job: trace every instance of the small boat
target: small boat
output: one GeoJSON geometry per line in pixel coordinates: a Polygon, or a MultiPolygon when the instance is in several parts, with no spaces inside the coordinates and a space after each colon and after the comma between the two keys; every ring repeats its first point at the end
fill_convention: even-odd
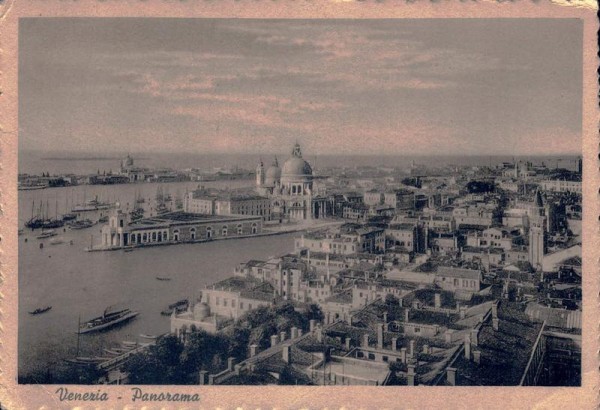
{"type": "Polygon", "coordinates": [[[168,277],[156,277],[157,280],[162,281],[169,281],[172,279],[168,277]]]}
{"type": "Polygon", "coordinates": [[[162,311],[161,310],[161,315],[166,316],[171,316],[174,310],[175,309],[167,309],[162,311]]]}
{"type": "Polygon", "coordinates": [[[20,236],[24,234],[24,230],[22,229],[18,229],[18,235],[20,236]]]}
{"type": "Polygon", "coordinates": [[[63,227],[62,226],[64,225],[64,221],[59,219],[50,219],[43,221],[41,228],[46,229],[50,228],[50,229],[63,227]]]}
{"type": "Polygon", "coordinates": [[[121,355],[121,353],[113,350],[111,349],[104,349],[104,353],[105,352],[112,355],[116,356],[121,355]]]}
{"type": "Polygon", "coordinates": [[[82,362],[96,363],[104,361],[104,359],[96,357],[76,357],[75,360],[82,362]]]}
{"type": "Polygon", "coordinates": [[[134,347],[138,345],[138,343],[133,341],[122,341],[122,344],[125,346],[134,346],[134,347]]]}
{"type": "Polygon", "coordinates": [[[133,252],[134,249],[132,248],[127,248],[123,250],[125,251],[124,252],[130,253],[128,252],[133,252]]]}
{"type": "Polygon", "coordinates": [[[65,361],[71,364],[88,366],[92,366],[97,364],[97,362],[83,361],[82,361],[75,359],[64,359],[65,361]]]}
{"type": "Polygon", "coordinates": [[[61,238],[54,238],[50,240],[50,244],[53,245],[57,245],[65,243],[63,242],[65,241],[61,238]]]}
{"type": "Polygon", "coordinates": [[[139,336],[146,339],[156,339],[159,337],[155,335],[140,334],[139,336]]]}
{"type": "Polygon", "coordinates": [[[33,311],[28,312],[32,315],[36,315],[44,313],[52,309],[52,306],[48,306],[43,308],[38,308],[33,311]]]}
{"type": "Polygon", "coordinates": [[[98,222],[100,223],[104,223],[108,222],[108,218],[109,220],[108,216],[104,216],[100,218],[99,218],[98,222]]]}
{"type": "Polygon", "coordinates": [[[76,219],[77,215],[73,213],[67,213],[62,216],[63,221],[70,221],[76,219]]]}
{"type": "Polygon", "coordinates": [[[46,239],[58,235],[52,230],[47,230],[49,231],[44,231],[39,235],[35,238],[40,239],[46,239]]]}
{"type": "Polygon", "coordinates": [[[83,219],[85,220],[78,221],[74,221],[69,224],[70,228],[76,230],[83,229],[91,227],[95,225],[95,223],[88,219],[83,219]]]}

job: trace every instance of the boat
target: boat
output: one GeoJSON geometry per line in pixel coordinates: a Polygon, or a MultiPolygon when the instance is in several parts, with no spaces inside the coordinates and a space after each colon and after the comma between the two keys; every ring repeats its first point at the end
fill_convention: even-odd
{"type": "Polygon", "coordinates": [[[53,245],[57,245],[65,243],[63,242],[65,241],[61,238],[54,238],[50,240],[50,244],[53,245]]]}
{"type": "Polygon", "coordinates": [[[111,327],[117,324],[130,320],[139,315],[139,312],[131,310],[127,308],[111,312],[107,307],[102,315],[92,319],[80,325],[78,332],[80,334],[103,330],[111,327]]]}
{"type": "Polygon", "coordinates": [[[48,219],[44,221],[43,220],[41,227],[43,229],[50,229],[59,228],[63,226],[64,226],[64,221],[59,219],[48,219]]]}
{"type": "Polygon", "coordinates": [[[123,250],[125,251],[123,252],[131,252],[135,249],[131,248],[127,248],[123,250]]]}
{"type": "Polygon", "coordinates": [[[139,336],[146,339],[151,339],[153,340],[158,338],[158,336],[154,335],[140,334],[139,336]]]}
{"type": "Polygon", "coordinates": [[[91,227],[95,225],[95,223],[88,219],[83,219],[85,220],[75,221],[71,222],[69,225],[71,229],[79,230],[80,229],[85,229],[91,227]]]}
{"type": "Polygon", "coordinates": [[[122,355],[121,354],[121,353],[111,349],[104,349],[104,353],[105,352],[114,356],[122,355]]]}
{"type": "Polygon", "coordinates": [[[169,309],[173,309],[185,306],[186,308],[189,303],[188,299],[183,299],[169,305],[169,309]]]}
{"type": "Polygon", "coordinates": [[[47,188],[47,186],[45,185],[19,185],[18,188],[19,191],[38,190],[47,188]]]}
{"type": "Polygon", "coordinates": [[[89,212],[103,210],[107,210],[112,209],[117,207],[116,203],[100,202],[96,195],[96,198],[85,202],[84,204],[79,204],[75,206],[70,211],[74,213],[77,212],[89,212]]]}
{"type": "Polygon", "coordinates": [[[63,221],[70,221],[76,219],[77,215],[73,213],[67,213],[62,216],[63,221]]]}
{"type": "Polygon", "coordinates": [[[98,221],[100,223],[104,223],[108,222],[108,216],[102,216],[104,217],[100,217],[98,221]]]}
{"type": "Polygon", "coordinates": [[[90,366],[97,365],[97,362],[82,361],[75,359],[64,359],[65,361],[71,364],[80,365],[90,366]]]}
{"type": "Polygon", "coordinates": [[[52,230],[48,230],[50,231],[44,231],[39,235],[35,238],[40,239],[46,239],[58,235],[52,230]]]}
{"type": "Polygon", "coordinates": [[[161,315],[166,316],[171,316],[174,310],[175,309],[167,309],[162,311],[161,310],[161,315]]]}
{"type": "Polygon", "coordinates": [[[24,230],[22,229],[18,229],[18,235],[20,236],[24,234],[24,230]]]}
{"type": "Polygon", "coordinates": [[[75,360],[78,361],[83,362],[96,363],[101,362],[106,360],[104,358],[96,357],[76,357],[75,360]]]}
{"type": "Polygon", "coordinates": [[[39,308],[38,308],[34,310],[29,312],[29,314],[34,315],[36,315],[44,313],[52,309],[52,306],[45,306],[47,307],[39,308]]]}
{"type": "Polygon", "coordinates": [[[122,341],[122,344],[125,346],[134,346],[134,347],[138,345],[138,343],[133,341],[122,341]]]}
{"type": "Polygon", "coordinates": [[[156,277],[157,280],[162,281],[170,281],[171,279],[172,278],[164,277],[156,277]]]}

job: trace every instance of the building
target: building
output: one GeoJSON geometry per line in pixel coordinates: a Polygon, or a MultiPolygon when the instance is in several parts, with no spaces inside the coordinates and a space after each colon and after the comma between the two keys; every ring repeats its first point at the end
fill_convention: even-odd
{"type": "Polygon", "coordinates": [[[568,192],[575,193],[581,195],[582,193],[582,181],[557,180],[546,180],[540,182],[540,186],[542,190],[546,191],[559,192],[568,192]]]}
{"type": "Polygon", "coordinates": [[[203,215],[180,212],[174,212],[150,218],[146,218],[130,223],[128,215],[119,210],[111,212],[108,224],[104,225],[101,230],[102,244],[102,249],[116,249],[120,248],[195,242],[236,237],[246,237],[260,234],[262,230],[262,218],[257,216],[227,216],[203,215]]]}
{"type": "Polygon", "coordinates": [[[271,200],[266,197],[253,194],[246,194],[242,193],[232,194],[226,194],[210,193],[200,189],[187,194],[184,201],[184,212],[207,215],[241,215],[260,216],[266,221],[270,220],[271,216],[271,200]]]}
{"type": "Polygon", "coordinates": [[[388,205],[398,210],[413,210],[415,207],[415,196],[414,192],[409,190],[403,189],[396,189],[398,190],[389,191],[384,193],[384,204],[388,205]]]}
{"type": "Polygon", "coordinates": [[[444,266],[439,266],[436,274],[436,278],[435,282],[444,290],[454,292],[457,297],[463,296],[464,298],[468,299],[475,293],[480,291],[481,287],[481,270],[466,269],[444,266]]]}
{"type": "Polygon", "coordinates": [[[299,221],[324,218],[333,213],[331,202],[327,198],[317,195],[313,190],[313,171],[309,163],[303,159],[300,146],[296,143],[291,156],[280,169],[276,158],[272,165],[266,171],[262,160],[258,166],[256,172],[256,188],[259,195],[264,196],[270,199],[272,212],[280,221],[299,221]]]}

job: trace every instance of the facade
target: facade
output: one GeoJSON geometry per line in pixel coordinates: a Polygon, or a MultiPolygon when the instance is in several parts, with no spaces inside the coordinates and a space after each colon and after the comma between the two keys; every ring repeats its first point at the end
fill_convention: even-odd
{"type": "Polygon", "coordinates": [[[540,182],[540,186],[542,190],[556,192],[567,192],[576,193],[580,195],[582,194],[582,181],[552,180],[546,180],[540,182]]]}
{"type": "Polygon", "coordinates": [[[266,221],[270,220],[271,216],[271,202],[269,198],[257,195],[247,194],[235,194],[227,195],[211,194],[207,193],[202,190],[187,193],[184,202],[184,211],[190,213],[206,215],[241,215],[260,216],[266,221]]]}
{"type": "Polygon", "coordinates": [[[102,248],[107,249],[116,249],[128,247],[171,244],[250,236],[257,235],[262,232],[262,217],[253,216],[222,216],[200,215],[181,212],[177,212],[140,220],[133,223],[129,223],[128,215],[117,209],[110,215],[108,224],[102,226],[102,248]]]}
{"type": "Polygon", "coordinates": [[[414,192],[409,190],[403,189],[396,190],[390,191],[384,193],[384,204],[388,205],[398,210],[411,210],[415,208],[415,196],[414,192]]]}
{"type": "Polygon", "coordinates": [[[469,295],[469,296],[476,292],[479,292],[481,284],[481,271],[477,270],[440,266],[436,274],[436,283],[444,290],[456,293],[461,293],[469,295]]]}

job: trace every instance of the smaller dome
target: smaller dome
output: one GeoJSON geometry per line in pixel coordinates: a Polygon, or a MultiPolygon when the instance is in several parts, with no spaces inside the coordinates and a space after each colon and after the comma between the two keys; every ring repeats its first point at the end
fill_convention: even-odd
{"type": "Polygon", "coordinates": [[[204,319],[210,315],[210,310],[209,306],[205,303],[197,303],[194,307],[194,312],[193,310],[194,317],[196,320],[200,320],[204,319]]]}
{"type": "Polygon", "coordinates": [[[280,170],[282,169],[277,166],[273,165],[267,169],[266,174],[265,184],[268,186],[272,186],[273,185],[280,180],[282,171],[280,170]]]}

